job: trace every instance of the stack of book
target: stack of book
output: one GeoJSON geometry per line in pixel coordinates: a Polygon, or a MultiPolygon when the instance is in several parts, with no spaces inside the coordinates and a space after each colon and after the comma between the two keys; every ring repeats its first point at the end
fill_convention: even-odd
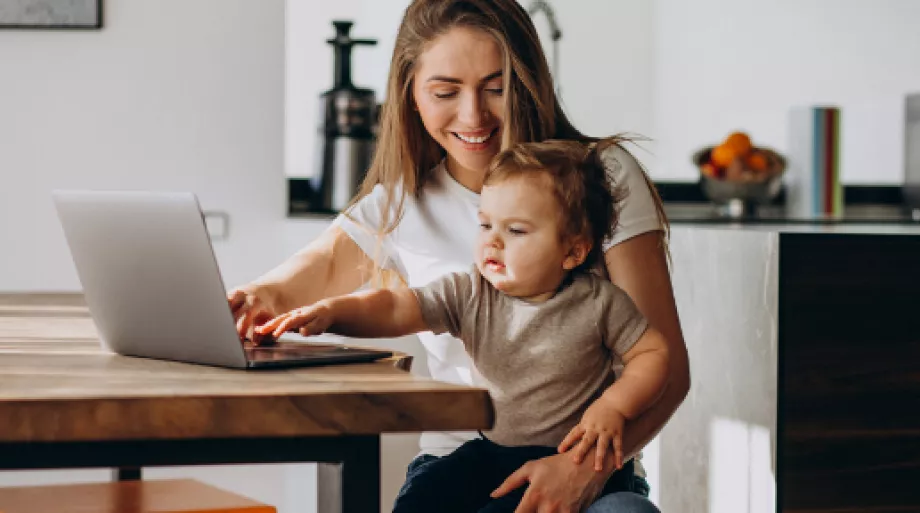
{"type": "Polygon", "coordinates": [[[794,108],[790,115],[788,168],[788,214],[796,218],[829,217],[838,217],[843,215],[843,191],[840,179],[840,109],[836,107],[813,106],[815,107],[794,108]]]}

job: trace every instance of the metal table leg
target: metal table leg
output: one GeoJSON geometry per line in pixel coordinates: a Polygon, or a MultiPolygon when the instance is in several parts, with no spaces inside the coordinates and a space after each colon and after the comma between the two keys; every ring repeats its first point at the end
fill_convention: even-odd
{"type": "Polygon", "coordinates": [[[349,448],[341,463],[318,463],[317,481],[318,511],[325,513],[375,513],[381,511],[380,494],[380,436],[365,436],[351,441],[349,448]]]}

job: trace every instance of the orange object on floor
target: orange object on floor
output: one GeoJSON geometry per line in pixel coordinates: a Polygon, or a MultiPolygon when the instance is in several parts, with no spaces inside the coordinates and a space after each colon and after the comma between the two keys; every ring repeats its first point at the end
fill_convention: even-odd
{"type": "Polygon", "coordinates": [[[276,508],[217,488],[192,479],[170,480],[128,481],[104,483],[20,487],[0,487],[0,513],[276,513],[276,508]]]}

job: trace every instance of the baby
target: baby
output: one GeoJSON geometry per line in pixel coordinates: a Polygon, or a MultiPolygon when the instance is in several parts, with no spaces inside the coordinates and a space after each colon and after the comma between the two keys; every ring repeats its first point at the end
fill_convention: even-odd
{"type": "MultiPolygon", "coordinates": [[[[593,449],[598,471],[611,451],[618,469],[624,467],[621,438],[625,422],[638,416],[657,401],[665,386],[668,362],[665,340],[648,323],[625,292],[592,271],[602,262],[602,242],[612,234],[616,219],[616,202],[599,155],[612,140],[589,145],[567,141],[520,144],[497,155],[487,173],[481,195],[475,265],[469,272],[450,274],[419,288],[362,292],[328,299],[279,316],[258,328],[260,334],[278,336],[295,329],[306,335],[329,332],[356,337],[395,337],[428,330],[437,333],[448,332],[463,341],[494,402],[495,426],[447,456],[426,464],[402,489],[394,507],[394,512],[514,512],[524,490],[493,499],[490,494],[512,473],[528,461],[571,450],[577,462],[593,449]],[[613,370],[615,364],[624,365],[619,378],[613,370]]],[[[625,490],[627,479],[619,479],[630,467],[614,473],[601,494],[625,490]]]]}

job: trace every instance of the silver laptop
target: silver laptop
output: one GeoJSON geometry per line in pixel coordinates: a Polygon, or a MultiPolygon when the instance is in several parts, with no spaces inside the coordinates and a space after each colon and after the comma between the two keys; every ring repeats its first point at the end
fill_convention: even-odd
{"type": "Polygon", "coordinates": [[[54,191],[52,195],[84,292],[86,301],[105,347],[118,354],[236,368],[279,367],[369,361],[391,356],[390,352],[331,343],[328,337],[307,337],[304,342],[279,342],[266,347],[255,347],[239,338],[197,197],[190,193],[87,191],[54,191]]]}

